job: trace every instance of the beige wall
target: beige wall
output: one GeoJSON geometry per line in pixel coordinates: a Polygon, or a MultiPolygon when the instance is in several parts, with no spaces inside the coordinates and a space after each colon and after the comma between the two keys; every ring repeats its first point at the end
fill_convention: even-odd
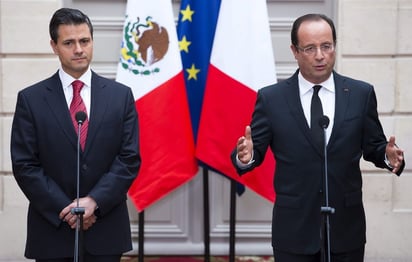
{"type": "Polygon", "coordinates": [[[412,261],[412,222],[412,195],[411,191],[412,181],[411,170],[408,165],[412,159],[411,151],[412,147],[411,135],[412,131],[412,90],[410,84],[412,80],[412,34],[410,28],[412,21],[412,0],[345,0],[340,2],[337,9],[338,17],[339,51],[338,68],[340,72],[354,77],[363,79],[375,85],[378,101],[378,108],[386,134],[396,136],[397,142],[406,152],[406,169],[402,177],[388,176],[385,172],[381,173],[369,164],[364,164],[364,197],[367,216],[367,257],[403,258],[407,261],[412,261]]]}
{"type": "Polygon", "coordinates": [[[47,44],[49,40],[47,29],[50,16],[59,5],[59,1],[26,1],[0,0],[0,248],[0,259],[18,259],[23,257],[25,238],[25,232],[27,201],[17,185],[11,173],[10,153],[9,149],[11,124],[16,100],[17,91],[23,87],[49,75],[56,70],[58,63],[47,44]]]}
{"type": "MultiPolygon", "coordinates": [[[[382,122],[387,135],[395,135],[400,146],[405,149],[407,165],[412,159],[412,141],[411,137],[412,125],[412,91],[410,87],[412,80],[412,34],[409,27],[412,23],[412,0],[341,0],[336,2],[335,18],[338,34],[338,52],[337,69],[340,73],[365,80],[375,85],[382,122]]],[[[11,121],[14,109],[17,91],[55,72],[58,62],[47,43],[49,39],[47,31],[49,19],[52,13],[61,5],[61,1],[53,0],[0,0],[0,260],[11,259],[17,260],[23,258],[27,201],[17,186],[11,173],[10,155],[9,150],[11,121]]],[[[403,176],[399,178],[377,169],[367,163],[363,163],[364,175],[364,196],[368,225],[368,241],[365,255],[369,258],[378,258],[412,260],[412,180],[411,169],[407,166],[403,176]]]]}

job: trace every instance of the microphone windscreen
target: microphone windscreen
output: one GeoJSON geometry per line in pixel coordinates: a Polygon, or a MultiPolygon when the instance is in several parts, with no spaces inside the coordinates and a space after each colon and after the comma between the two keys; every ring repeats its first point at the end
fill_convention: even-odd
{"type": "Polygon", "coordinates": [[[324,129],[326,129],[328,126],[330,121],[328,117],[325,115],[323,115],[319,120],[319,125],[324,129]]]}
{"type": "Polygon", "coordinates": [[[75,118],[78,123],[82,123],[86,120],[87,116],[85,112],[84,111],[80,111],[75,114],[75,118]]]}

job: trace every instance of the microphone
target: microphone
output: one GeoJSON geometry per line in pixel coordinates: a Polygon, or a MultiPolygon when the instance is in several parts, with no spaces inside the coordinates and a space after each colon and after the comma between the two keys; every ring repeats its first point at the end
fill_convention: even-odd
{"type": "Polygon", "coordinates": [[[328,171],[327,148],[327,141],[326,130],[330,122],[329,118],[324,114],[319,120],[319,125],[324,131],[324,172],[324,181],[323,185],[325,193],[324,206],[321,206],[321,213],[324,218],[322,232],[322,236],[327,239],[323,240],[322,247],[321,246],[322,260],[320,261],[331,262],[330,237],[330,215],[335,213],[335,208],[329,206],[329,196],[328,175],[328,171]]]}
{"type": "Polygon", "coordinates": [[[76,198],[77,206],[71,209],[71,213],[77,216],[76,226],[75,239],[74,262],[83,262],[83,249],[82,245],[83,239],[83,216],[85,212],[85,208],[79,206],[80,190],[80,150],[81,124],[83,124],[87,117],[86,113],[83,111],[78,111],[75,115],[75,119],[78,123],[78,127],[77,134],[78,132],[77,145],[77,167],[76,172],[77,170],[76,179],[76,198]]]}
{"type": "Polygon", "coordinates": [[[76,111],[75,118],[75,119],[79,125],[83,124],[87,117],[86,113],[83,111],[78,111],[77,113],[76,111]]]}
{"type": "Polygon", "coordinates": [[[330,122],[329,118],[325,115],[323,115],[319,120],[319,124],[322,129],[326,129],[328,126],[330,122]]]}

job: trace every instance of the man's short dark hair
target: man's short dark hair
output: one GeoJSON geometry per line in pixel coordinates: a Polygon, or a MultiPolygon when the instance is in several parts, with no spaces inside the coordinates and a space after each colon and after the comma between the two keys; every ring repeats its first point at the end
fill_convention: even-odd
{"type": "Polygon", "coordinates": [[[52,40],[56,43],[57,43],[58,37],[58,29],[60,25],[74,25],[87,24],[89,28],[92,37],[93,39],[93,27],[89,17],[79,10],[77,9],[65,8],[61,8],[56,11],[53,15],[50,21],[49,28],[49,33],[52,40]]]}
{"type": "Polygon", "coordinates": [[[331,28],[334,44],[336,44],[336,32],[335,27],[333,22],[330,18],[325,15],[321,14],[306,14],[296,19],[293,24],[291,32],[291,41],[292,45],[297,46],[298,46],[298,36],[297,36],[300,25],[304,22],[309,21],[316,21],[323,20],[327,22],[331,28]]]}

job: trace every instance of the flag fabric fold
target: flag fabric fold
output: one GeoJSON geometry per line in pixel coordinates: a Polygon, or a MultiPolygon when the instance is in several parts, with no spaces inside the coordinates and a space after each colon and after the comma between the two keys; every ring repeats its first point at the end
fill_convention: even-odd
{"type": "Polygon", "coordinates": [[[264,161],[261,166],[246,174],[240,178],[231,163],[230,154],[234,148],[238,138],[244,134],[246,125],[250,123],[258,89],[276,82],[276,73],[271,40],[266,1],[262,0],[249,1],[245,0],[222,0],[219,13],[208,72],[197,138],[196,155],[198,159],[219,172],[243,184],[270,201],[276,200],[273,185],[275,162],[269,150],[264,161]]]}
{"type": "Polygon", "coordinates": [[[142,160],[142,165],[136,179],[129,190],[129,196],[139,212],[143,210],[194,177],[198,168],[195,156],[195,149],[184,77],[177,38],[176,27],[174,22],[172,5],[170,0],[128,0],[127,4],[120,58],[118,65],[116,80],[132,88],[138,113],[140,149],[142,160]]]}

